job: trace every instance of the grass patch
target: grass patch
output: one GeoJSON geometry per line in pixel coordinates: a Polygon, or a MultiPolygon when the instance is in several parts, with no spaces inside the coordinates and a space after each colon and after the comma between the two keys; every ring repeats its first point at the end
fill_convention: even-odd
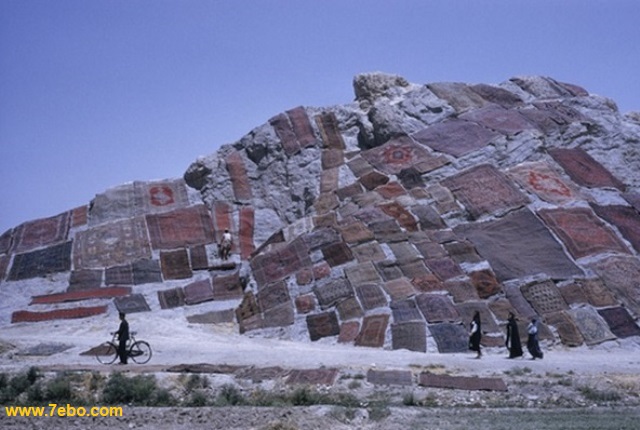
{"type": "Polygon", "coordinates": [[[505,370],[504,373],[505,374],[509,376],[521,376],[528,375],[532,374],[532,369],[528,367],[515,367],[509,370],[505,370]]]}
{"type": "Polygon", "coordinates": [[[585,399],[595,402],[600,403],[606,403],[618,401],[622,399],[622,397],[617,391],[613,390],[601,390],[594,387],[588,386],[583,386],[578,388],[578,391],[583,395],[585,399]]]}

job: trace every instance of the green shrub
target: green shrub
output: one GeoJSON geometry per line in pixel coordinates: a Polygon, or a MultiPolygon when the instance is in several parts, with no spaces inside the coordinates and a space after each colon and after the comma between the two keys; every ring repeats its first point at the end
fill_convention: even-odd
{"type": "Polygon", "coordinates": [[[404,406],[416,406],[418,403],[413,392],[408,392],[403,395],[403,399],[402,402],[404,406]]]}
{"type": "Polygon", "coordinates": [[[156,378],[152,375],[148,376],[139,375],[131,378],[127,378],[120,373],[114,373],[109,378],[104,388],[102,395],[102,401],[107,404],[130,404],[138,406],[170,406],[175,404],[175,400],[167,390],[161,389],[157,386],[156,378]]]}
{"type": "Polygon", "coordinates": [[[185,403],[185,406],[194,407],[198,407],[207,406],[208,400],[206,393],[197,389],[196,391],[191,392],[185,403]]]}
{"type": "Polygon", "coordinates": [[[30,404],[39,404],[44,402],[45,398],[45,394],[40,383],[36,383],[30,387],[27,391],[27,402],[30,404]]]}
{"type": "Polygon", "coordinates": [[[296,389],[291,393],[290,398],[291,403],[295,406],[307,406],[319,404],[323,403],[321,399],[321,395],[316,391],[312,390],[308,387],[304,386],[296,389]]]}
{"type": "Polygon", "coordinates": [[[283,395],[278,393],[272,392],[267,391],[261,388],[258,388],[251,393],[247,401],[250,405],[264,407],[281,407],[290,404],[288,399],[283,395]]]}
{"type": "Polygon", "coordinates": [[[191,374],[187,379],[185,383],[184,382],[185,390],[189,393],[197,389],[203,389],[209,387],[209,382],[206,376],[202,376],[198,374],[191,374]]]}
{"type": "Polygon", "coordinates": [[[360,403],[359,399],[351,393],[336,393],[330,396],[327,403],[342,406],[349,408],[359,407],[360,403]]]}
{"type": "Polygon", "coordinates": [[[70,380],[67,375],[61,374],[63,375],[58,375],[47,383],[44,392],[44,398],[49,401],[56,403],[72,402],[75,398],[70,380]]]}
{"type": "Polygon", "coordinates": [[[231,406],[240,405],[245,403],[244,397],[239,389],[235,385],[229,384],[224,384],[221,388],[218,394],[217,399],[217,404],[221,406],[231,406]]]}
{"type": "Polygon", "coordinates": [[[16,397],[27,390],[31,385],[30,381],[26,373],[22,373],[12,377],[9,382],[9,389],[14,395],[16,397]]]}
{"type": "Polygon", "coordinates": [[[4,373],[0,373],[0,391],[4,390],[8,385],[8,382],[9,380],[6,374],[4,373]]]}

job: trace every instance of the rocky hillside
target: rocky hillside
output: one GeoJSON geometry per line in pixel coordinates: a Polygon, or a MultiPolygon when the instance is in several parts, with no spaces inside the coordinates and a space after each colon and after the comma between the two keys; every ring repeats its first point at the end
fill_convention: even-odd
{"type": "Polygon", "coordinates": [[[621,114],[612,100],[590,94],[583,88],[544,77],[516,77],[498,85],[451,83],[413,84],[398,76],[365,73],[354,78],[355,102],[323,108],[297,107],[275,116],[238,141],[194,162],[182,178],[125,184],[100,193],[89,204],[49,218],[26,222],[0,235],[0,324],[44,324],[55,319],[88,318],[118,312],[176,312],[182,324],[234,324],[241,333],[305,341],[338,342],[361,346],[447,353],[467,350],[467,326],[475,310],[481,312],[485,346],[502,346],[507,313],[514,310],[523,324],[536,314],[543,321],[541,336],[544,341],[572,346],[640,341],[640,259],[640,113],[621,114]],[[233,255],[226,262],[219,258],[217,245],[225,228],[233,234],[233,255]]]}

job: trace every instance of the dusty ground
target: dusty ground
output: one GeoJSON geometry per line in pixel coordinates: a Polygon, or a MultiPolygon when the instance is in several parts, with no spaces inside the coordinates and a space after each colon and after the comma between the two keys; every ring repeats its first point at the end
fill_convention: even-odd
{"type": "Polygon", "coordinates": [[[477,360],[470,354],[417,353],[404,350],[393,351],[331,344],[327,342],[304,343],[238,335],[233,326],[178,325],[169,317],[142,322],[133,315],[131,323],[139,338],[150,342],[155,353],[147,365],[106,366],[98,364],[94,357],[80,354],[108,339],[108,332],[118,324],[107,317],[89,322],[63,322],[51,324],[19,324],[3,327],[0,336],[0,372],[13,373],[35,366],[50,375],[65,371],[79,372],[92,371],[106,375],[117,370],[126,374],[153,374],[179,398],[184,375],[166,371],[175,365],[201,363],[216,366],[221,370],[205,373],[208,393],[212,395],[224,385],[233,385],[246,397],[258,390],[277,392],[296,389],[286,385],[281,375],[257,381],[242,376],[242,370],[277,367],[283,370],[333,368],[340,370],[336,382],[330,387],[309,387],[320,392],[345,393],[358,400],[358,404],[271,408],[246,406],[191,408],[157,408],[125,407],[123,418],[9,418],[0,413],[0,428],[147,428],[170,429],[188,428],[243,429],[338,429],[477,428],[514,428],[634,428],[640,415],[640,347],[634,339],[591,347],[569,348],[545,344],[545,360],[506,359],[504,349],[486,350],[483,359],[477,360]],[[461,376],[499,377],[507,384],[508,392],[438,389],[420,386],[417,381],[422,372],[461,376]],[[370,369],[411,371],[414,380],[411,386],[373,384],[365,377],[370,369]]]}

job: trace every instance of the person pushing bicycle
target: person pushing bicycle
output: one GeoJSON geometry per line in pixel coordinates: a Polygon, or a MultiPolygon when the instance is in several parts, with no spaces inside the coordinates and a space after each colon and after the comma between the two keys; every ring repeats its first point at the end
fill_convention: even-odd
{"type": "Polygon", "coordinates": [[[120,358],[120,364],[127,364],[127,360],[128,354],[126,346],[129,339],[129,325],[126,319],[126,315],[120,311],[119,316],[121,322],[119,328],[117,332],[119,342],[118,345],[118,354],[120,358]]]}

